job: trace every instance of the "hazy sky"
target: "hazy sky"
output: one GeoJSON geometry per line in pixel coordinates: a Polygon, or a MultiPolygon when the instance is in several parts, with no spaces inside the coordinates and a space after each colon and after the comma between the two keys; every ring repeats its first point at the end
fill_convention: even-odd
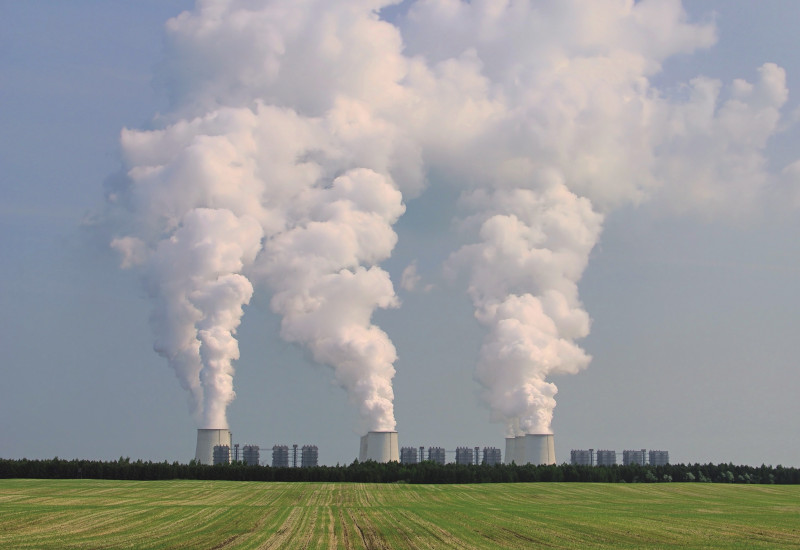
{"type": "MultiPolygon", "coordinates": [[[[540,154],[576,154],[559,165],[572,192],[588,196],[604,220],[578,284],[580,302],[572,302],[567,282],[553,283],[569,304],[592,318],[590,335],[571,337],[558,321],[560,337],[592,357],[585,371],[547,376],[558,388],[552,424],[558,461],[567,461],[570,448],[669,450],[672,461],[800,465],[796,328],[800,317],[797,169],[783,170],[800,158],[798,37],[799,4],[791,0],[753,1],[683,2],[693,34],[678,26],[608,34],[610,55],[618,45],[662,61],[661,67],[641,67],[654,113],[646,132],[613,109],[587,109],[566,122],[586,124],[591,140],[563,145],[558,121],[538,140],[556,145],[540,154]],[[601,148],[597,130],[610,143],[600,186],[571,167],[601,148]],[[682,108],[712,91],[719,81],[719,99],[707,110],[682,108]],[[706,123],[714,127],[693,137],[691,129],[706,123]],[[786,102],[781,96],[780,67],[785,71],[786,102]]],[[[149,271],[123,270],[108,236],[145,235],[134,217],[122,219],[103,199],[125,170],[145,166],[166,147],[150,133],[218,108],[209,97],[230,108],[244,101],[227,70],[256,75],[241,93],[261,93],[260,75],[271,67],[258,53],[275,45],[230,40],[203,52],[164,38],[166,20],[194,7],[191,1],[0,1],[0,342],[3,352],[0,392],[0,457],[131,458],[186,461],[193,457],[196,425],[184,390],[166,360],[153,351],[152,302],[140,279],[147,271],[151,288],[166,281],[154,259],[149,271]],[[121,129],[138,130],[139,142],[120,145],[121,129]]],[[[499,104],[485,102],[471,69],[496,85],[527,41],[525,29],[507,29],[465,55],[485,13],[456,13],[454,1],[392,9],[386,15],[400,28],[408,58],[423,55],[436,78],[416,73],[409,87],[430,119],[415,127],[382,89],[385,36],[365,37],[361,43],[376,44],[372,55],[355,56],[367,69],[315,60],[301,30],[286,49],[301,68],[264,87],[264,102],[291,94],[299,114],[326,115],[326,90],[350,91],[388,122],[355,146],[315,135],[309,155],[363,154],[377,167],[384,147],[407,164],[385,167],[403,191],[406,210],[394,226],[398,241],[388,260],[377,243],[372,257],[391,277],[401,307],[377,310],[371,320],[390,336],[395,348],[394,410],[401,446],[503,446],[505,423],[493,422],[475,373],[487,331],[502,340],[485,304],[494,287],[515,286],[465,252],[469,266],[450,278],[443,264],[462,245],[478,243],[474,226],[509,202],[497,193],[476,211],[451,180],[482,176],[467,157],[477,149],[506,160],[502,140],[489,131],[459,147],[462,117],[433,107],[459,105],[469,90],[476,98],[474,115],[499,104]],[[413,169],[415,145],[423,149],[425,177],[417,182],[413,169]],[[412,264],[421,278],[414,289],[401,285],[402,273],[412,264]],[[475,306],[483,307],[484,325],[475,318],[475,306]]],[[[317,445],[321,463],[348,463],[356,456],[364,422],[329,368],[313,361],[325,350],[282,340],[272,295],[296,296],[295,280],[267,261],[251,268],[269,284],[256,283],[237,332],[240,354],[233,381],[236,397],[226,412],[236,443],[317,445]]],[[[505,82],[503,92],[527,117],[560,111],[581,79],[598,78],[589,68],[531,98],[505,82]]],[[[542,45],[567,43],[572,52],[601,47],[605,22],[587,24],[580,14],[561,14],[542,45]]],[[[615,87],[600,77],[597,101],[616,106],[615,87]]],[[[301,318],[293,327],[296,342],[310,342],[301,318]]],[[[641,2],[665,10],[676,2],[641,2]]],[[[344,64],[352,35],[342,39],[344,64]]],[[[550,60],[545,47],[530,59],[550,60]]],[[[582,217],[580,229],[592,228],[591,217],[582,217]]]]}

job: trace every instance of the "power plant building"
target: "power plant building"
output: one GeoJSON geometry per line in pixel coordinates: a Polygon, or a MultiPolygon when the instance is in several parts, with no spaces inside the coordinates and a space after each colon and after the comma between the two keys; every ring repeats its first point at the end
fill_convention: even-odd
{"type": "Polygon", "coordinates": [[[445,449],[442,447],[428,447],[428,461],[430,461],[441,465],[445,465],[445,449]]]}
{"type": "Polygon", "coordinates": [[[616,451],[612,450],[598,450],[596,453],[596,462],[597,466],[611,466],[616,465],[616,451]]]}
{"type": "Polygon", "coordinates": [[[456,450],[456,459],[455,457],[456,464],[463,465],[469,465],[473,464],[474,458],[473,449],[468,447],[458,447],[456,450]]]}
{"type": "Polygon", "coordinates": [[[570,455],[570,462],[572,465],[593,466],[594,464],[594,452],[592,448],[588,450],[571,450],[570,455]]]}
{"type": "Polygon", "coordinates": [[[289,450],[288,446],[284,445],[275,445],[272,449],[272,467],[278,468],[280,467],[284,468],[289,467],[289,450]]]}
{"type": "Polygon", "coordinates": [[[228,461],[230,461],[231,433],[228,429],[197,429],[197,441],[195,457],[195,461],[200,464],[209,465],[214,465],[214,447],[219,446],[227,446],[229,450],[228,461]]]}
{"type": "Polygon", "coordinates": [[[243,449],[243,460],[246,465],[251,466],[255,466],[259,465],[260,457],[260,447],[256,445],[245,445],[243,449]]]}
{"type": "Polygon", "coordinates": [[[627,450],[623,451],[623,465],[627,466],[636,464],[643,466],[647,464],[646,460],[647,456],[646,449],[642,449],[640,450],[627,450]]]}
{"type": "Polygon", "coordinates": [[[649,450],[649,464],[653,466],[663,466],[669,464],[669,455],[668,451],[654,450],[649,450]]]}
{"type": "Polygon", "coordinates": [[[301,467],[314,467],[318,466],[318,447],[315,445],[304,445],[301,450],[301,467]]]}
{"type": "Polygon", "coordinates": [[[400,450],[400,464],[418,464],[418,455],[417,448],[413,447],[402,447],[400,450]]]}
{"type": "Polygon", "coordinates": [[[501,456],[501,452],[499,448],[493,447],[483,447],[483,458],[482,463],[488,465],[493,466],[498,464],[502,464],[501,456]]]}
{"type": "Polygon", "coordinates": [[[226,464],[230,464],[231,460],[231,456],[230,447],[227,445],[215,445],[213,449],[213,456],[212,460],[214,465],[226,464]]]}

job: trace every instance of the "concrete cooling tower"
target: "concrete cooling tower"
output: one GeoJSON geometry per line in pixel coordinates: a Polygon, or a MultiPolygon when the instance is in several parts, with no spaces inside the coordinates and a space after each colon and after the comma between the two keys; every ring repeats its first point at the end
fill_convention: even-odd
{"type": "Polygon", "coordinates": [[[360,444],[359,462],[363,462],[369,460],[382,463],[393,461],[399,461],[399,452],[398,433],[393,431],[391,432],[374,432],[372,431],[361,437],[360,444]]]}
{"type": "Polygon", "coordinates": [[[518,463],[516,455],[516,443],[517,439],[514,437],[508,437],[505,441],[505,455],[504,453],[505,460],[505,464],[511,464],[513,461],[518,463]]]}
{"type": "Polygon", "coordinates": [[[547,465],[556,463],[554,447],[554,438],[553,434],[528,434],[523,436],[518,436],[514,438],[506,438],[506,456],[505,463],[508,464],[514,462],[519,465],[526,464],[547,465]]]}
{"type": "Polygon", "coordinates": [[[228,446],[229,450],[231,447],[231,432],[227,429],[197,429],[197,442],[195,460],[202,464],[213,465],[213,454],[215,446],[228,446]]]}

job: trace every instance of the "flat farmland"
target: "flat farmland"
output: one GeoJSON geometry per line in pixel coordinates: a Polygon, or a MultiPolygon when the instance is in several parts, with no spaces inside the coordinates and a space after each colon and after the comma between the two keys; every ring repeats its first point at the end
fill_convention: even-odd
{"type": "Polygon", "coordinates": [[[123,548],[392,548],[681,548],[800,548],[800,486],[691,484],[590,484],[570,483],[441,485],[171,481],[35,480],[0,480],[0,548],[70,549],[123,548]]]}

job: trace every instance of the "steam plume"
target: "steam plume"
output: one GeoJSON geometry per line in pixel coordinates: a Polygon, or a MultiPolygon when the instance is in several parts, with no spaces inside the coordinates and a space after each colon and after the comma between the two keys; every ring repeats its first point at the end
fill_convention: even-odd
{"type": "Polygon", "coordinates": [[[420,0],[412,5],[402,27],[408,54],[424,56],[429,73],[415,83],[425,92],[429,127],[421,135],[428,162],[439,179],[462,184],[463,228],[468,242],[451,256],[447,266],[467,272],[476,319],[488,329],[475,374],[494,419],[506,423],[508,435],[550,432],[556,391],[551,375],[579,372],[591,359],[575,342],[589,333],[590,320],[578,297],[578,283],[601,233],[603,218],[619,206],[653,200],[677,211],[694,211],[706,216],[748,213],[788,181],[767,172],[763,151],[767,138],[777,132],[786,95],[784,71],[771,63],[761,67],[757,84],[735,80],[728,99],[721,93],[722,83],[700,76],[689,83],[682,97],[667,96],[650,83],[668,57],[711,46],[716,39],[714,26],[689,23],[679,0],[512,2],[420,0]]]}
{"type": "Polygon", "coordinates": [[[374,16],[381,3],[357,2],[315,6],[315,2],[206,2],[168,22],[168,49],[160,77],[172,96],[172,112],[155,119],[156,130],[125,130],[121,136],[127,174],[127,184],[108,198],[123,211],[121,228],[111,244],[122,254],[122,267],[142,266],[145,283],[154,301],[155,350],[166,357],[191,397],[191,406],[200,427],[226,427],[225,409],[233,398],[232,363],[239,355],[234,333],[253,291],[251,279],[273,290],[272,308],[283,317],[281,334],[287,340],[307,345],[317,361],[334,367],[335,377],[357,407],[367,430],[395,429],[392,383],[396,350],[386,334],[370,322],[374,309],[398,306],[391,279],[377,264],[389,256],[398,238],[391,227],[405,209],[400,188],[415,194],[422,185],[420,149],[397,125],[392,107],[403,61],[398,30],[374,16]]]}
{"type": "MultiPolygon", "coordinates": [[[[494,419],[505,423],[510,434],[550,431],[556,392],[551,376],[585,369],[591,357],[576,343],[589,333],[590,319],[578,296],[578,284],[610,211],[652,199],[670,209],[705,215],[745,215],[761,203],[796,192],[797,162],[776,175],[769,172],[763,150],[780,126],[787,93],[783,69],[767,62],[753,83],[738,79],[729,86],[702,76],[680,87],[682,94],[664,93],[651,83],[669,57],[712,46],[717,37],[713,25],[689,22],[679,0],[512,1],[418,0],[392,22],[381,20],[381,10],[397,2],[375,0],[303,1],[198,0],[196,8],[167,22],[167,52],[158,77],[171,97],[170,112],[153,120],[154,129],[123,131],[127,184],[108,197],[118,209],[114,246],[122,255],[122,267],[140,266],[154,305],[155,348],[168,359],[192,399],[192,407],[202,427],[221,427],[232,392],[232,362],[239,356],[234,334],[255,287],[269,287],[284,339],[306,345],[317,361],[330,365],[370,430],[394,429],[392,384],[396,351],[387,335],[370,321],[375,309],[398,306],[393,285],[380,263],[389,257],[398,238],[392,227],[404,210],[403,200],[420,194],[426,184],[459,186],[461,194],[463,240],[446,265],[466,272],[476,317],[488,330],[475,374],[494,419]]],[[[402,283],[411,292],[417,283],[415,264],[402,283]]]]}

